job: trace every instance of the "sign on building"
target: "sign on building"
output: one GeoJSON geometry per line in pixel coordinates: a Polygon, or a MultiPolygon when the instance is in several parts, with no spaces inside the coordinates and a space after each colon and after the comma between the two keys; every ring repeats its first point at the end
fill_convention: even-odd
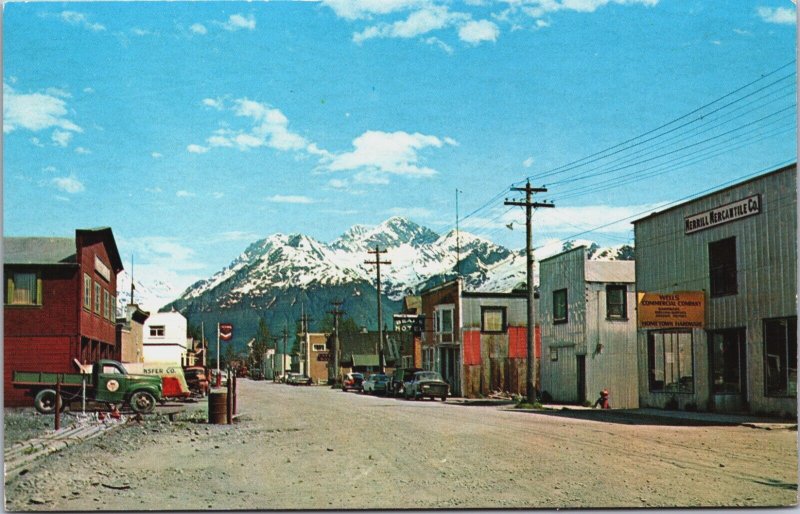
{"type": "Polygon", "coordinates": [[[690,291],[688,292],[678,292],[666,294],[654,293],[638,293],[638,328],[660,329],[679,328],[703,328],[705,316],[705,295],[703,291],[690,291]]]}
{"type": "Polygon", "coordinates": [[[690,216],[685,218],[685,234],[689,234],[748,217],[757,214],[761,213],[761,195],[757,194],[738,201],[734,202],[690,216]]]}

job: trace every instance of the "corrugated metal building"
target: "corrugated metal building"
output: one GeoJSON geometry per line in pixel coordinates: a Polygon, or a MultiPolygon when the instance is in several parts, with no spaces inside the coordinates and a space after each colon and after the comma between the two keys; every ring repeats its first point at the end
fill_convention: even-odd
{"type": "Polygon", "coordinates": [[[611,407],[630,408],[638,406],[634,261],[589,261],[587,247],[581,246],[540,261],[540,319],[542,334],[541,387],[554,401],[579,403],[595,400],[602,389],[609,389],[611,407]]]}
{"type": "Polygon", "coordinates": [[[642,299],[642,293],[654,293],[662,312],[645,316],[645,305],[639,307],[639,377],[641,405],[730,412],[781,413],[796,416],[797,334],[797,236],[796,168],[793,164],[635,221],[637,289],[642,299]],[[694,314],[681,304],[688,293],[693,291],[700,303],[695,323],[680,321],[694,314]]]}

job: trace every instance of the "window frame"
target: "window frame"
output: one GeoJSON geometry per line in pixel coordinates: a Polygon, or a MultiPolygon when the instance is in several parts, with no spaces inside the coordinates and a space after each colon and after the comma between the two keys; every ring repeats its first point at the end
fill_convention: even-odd
{"type": "Polygon", "coordinates": [[[93,289],[91,276],[87,273],[84,273],[83,278],[84,278],[83,287],[83,308],[91,313],[92,310],[92,293],[93,289]]]}
{"type": "Polygon", "coordinates": [[[709,295],[712,298],[734,295],[738,294],[738,266],[736,236],[730,237],[708,243],[708,251],[709,295]],[[727,245],[733,245],[732,251],[727,245]]]}
{"type": "Polygon", "coordinates": [[[647,356],[648,392],[658,394],[683,394],[694,395],[696,387],[695,376],[694,333],[689,329],[684,330],[678,329],[672,330],[652,330],[647,332],[647,356]],[[680,338],[675,343],[677,350],[677,357],[671,357],[674,362],[670,363],[667,362],[667,354],[664,342],[664,336],[669,335],[678,337],[681,335],[688,335],[689,339],[689,349],[688,354],[690,358],[691,381],[689,390],[683,390],[679,388],[683,377],[681,376],[680,355],[680,338]],[[655,336],[662,336],[661,343],[662,368],[663,378],[661,388],[654,388],[655,378],[654,369],[657,363],[656,360],[655,336]],[[667,370],[666,368],[668,364],[672,364],[673,368],[677,366],[678,382],[671,382],[667,385],[667,370]],[[669,388],[668,385],[679,384],[678,388],[669,388]]]}
{"type": "Polygon", "coordinates": [[[434,312],[434,333],[438,335],[452,335],[455,331],[455,315],[454,317],[455,307],[453,304],[440,304],[435,307],[434,312]],[[442,331],[443,321],[443,314],[448,311],[450,315],[450,331],[442,331]]]}
{"type": "Polygon", "coordinates": [[[103,315],[104,319],[109,320],[111,315],[109,313],[110,309],[110,294],[108,290],[103,289],[103,315]]]}
{"type": "Polygon", "coordinates": [[[321,352],[326,351],[326,348],[324,343],[312,343],[312,351],[317,352],[321,352]]]}
{"type": "MultiPolygon", "coordinates": [[[[626,321],[629,319],[627,313],[628,305],[627,298],[628,286],[624,284],[606,284],[606,319],[610,321],[626,321]],[[622,293],[621,314],[617,315],[611,313],[611,307],[612,307],[610,291],[621,291],[622,293]]],[[[614,304],[615,307],[620,304],[614,304]]]]}
{"type": "Polygon", "coordinates": [[[11,307],[38,307],[42,306],[43,296],[42,291],[43,287],[41,275],[41,272],[37,270],[29,271],[17,270],[19,271],[11,271],[6,273],[4,305],[11,307]],[[24,303],[14,303],[14,295],[17,288],[15,277],[18,275],[32,275],[34,278],[33,284],[34,289],[33,294],[34,297],[32,302],[24,303]]]}
{"type": "Polygon", "coordinates": [[[552,293],[553,308],[552,312],[553,314],[553,324],[561,324],[568,323],[569,319],[568,291],[566,287],[561,289],[555,290],[552,293]],[[559,304],[557,302],[557,298],[562,295],[563,293],[563,317],[557,317],[557,307],[559,304]]]}
{"type": "Polygon", "coordinates": [[[507,307],[503,306],[481,306],[481,333],[492,334],[504,334],[508,332],[507,315],[507,307]],[[500,330],[487,330],[485,316],[488,313],[496,313],[499,312],[501,317],[501,326],[500,330]]]}
{"type": "Polygon", "coordinates": [[[152,325],[148,327],[148,329],[149,337],[156,338],[164,338],[165,336],[165,325],[152,325]],[[161,333],[161,334],[154,333],[155,330],[157,333],[159,328],[161,333]]]}
{"type": "Polygon", "coordinates": [[[787,366],[785,394],[777,394],[768,390],[769,384],[769,355],[767,345],[767,323],[785,322],[784,339],[785,358],[787,363],[791,362],[796,364],[797,360],[797,316],[791,316],[787,317],[762,319],[763,364],[764,368],[763,392],[765,397],[774,398],[797,398],[797,385],[796,381],[797,373],[797,368],[795,368],[795,383],[794,394],[789,394],[789,388],[791,368],[787,366]],[[791,359],[790,349],[793,347],[795,351],[794,359],[791,359]],[[790,339],[794,336],[794,344],[790,339]]]}
{"type": "Polygon", "coordinates": [[[102,293],[103,289],[100,283],[94,280],[94,313],[100,316],[102,307],[102,293]]]}
{"type": "Polygon", "coordinates": [[[746,389],[746,328],[730,328],[726,329],[708,330],[706,334],[709,354],[710,392],[714,395],[741,395],[746,389]],[[726,375],[729,371],[729,363],[724,360],[725,354],[720,354],[717,350],[717,337],[722,338],[722,344],[727,345],[735,342],[735,353],[737,381],[736,387],[729,390],[726,386],[734,383],[725,381],[726,375]],[[721,375],[717,376],[720,371],[717,367],[723,363],[721,375]],[[722,381],[717,383],[718,377],[722,381]]]}

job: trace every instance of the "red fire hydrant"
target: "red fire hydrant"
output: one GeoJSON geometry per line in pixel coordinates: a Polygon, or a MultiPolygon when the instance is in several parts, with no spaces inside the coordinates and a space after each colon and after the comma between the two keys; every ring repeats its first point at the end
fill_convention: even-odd
{"type": "Polygon", "coordinates": [[[600,395],[593,407],[595,409],[598,405],[603,409],[610,409],[609,398],[609,393],[606,388],[599,393],[600,395]]]}

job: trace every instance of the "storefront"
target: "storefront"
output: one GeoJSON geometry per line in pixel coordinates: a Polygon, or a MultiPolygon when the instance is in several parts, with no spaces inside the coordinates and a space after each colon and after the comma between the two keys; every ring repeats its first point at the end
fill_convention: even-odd
{"type": "Polygon", "coordinates": [[[797,364],[797,240],[796,165],[790,165],[635,221],[639,384],[640,405],[705,411],[740,412],[796,416],[797,364]]]}

